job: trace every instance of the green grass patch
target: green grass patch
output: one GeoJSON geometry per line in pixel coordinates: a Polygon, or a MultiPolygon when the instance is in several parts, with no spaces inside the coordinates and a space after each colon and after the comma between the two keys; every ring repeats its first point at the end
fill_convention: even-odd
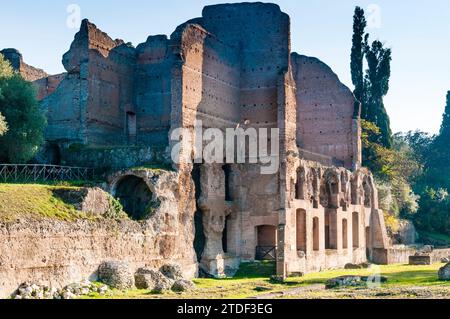
{"type": "MultiPolygon", "coordinates": [[[[354,270],[336,270],[310,274],[297,278],[289,278],[284,284],[277,284],[270,281],[270,276],[273,269],[271,263],[254,264],[244,263],[235,278],[229,279],[199,279],[193,280],[197,286],[196,291],[185,293],[176,293],[170,292],[160,295],[156,295],[144,290],[118,291],[113,291],[111,295],[105,296],[95,296],[91,298],[136,299],[241,299],[274,293],[284,292],[298,288],[306,288],[312,285],[323,284],[329,279],[345,275],[371,276],[379,270],[381,275],[389,277],[388,283],[383,284],[377,292],[388,291],[399,288],[406,289],[420,287],[432,289],[450,289],[450,282],[438,281],[437,271],[443,265],[439,264],[427,266],[394,265],[382,266],[370,269],[354,270]],[[262,292],[260,288],[264,288],[262,292]]],[[[311,292],[306,296],[311,298],[332,297],[339,297],[339,295],[334,295],[336,290],[324,290],[319,292],[311,292]]],[[[358,288],[350,288],[350,291],[358,297],[358,288]]]]}
{"type": "Polygon", "coordinates": [[[385,285],[392,285],[396,286],[403,285],[419,285],[423,286],[438,285],[446,285],[450,287],[450,283],[439,282],[437,273],[442,264],[436,264],[428,266],[414,266],[399,264],[394,265],[374,266],[374,268],[357,270],[337,270],[311,274],[308,274],[303,277],[294,279],[305,284],[312,284],[323,283],[332,278],[348,275],[367,276],[371,276],[378,273],[383,276],[387,276],[389,280],[385,285]]]}
{"type": "Polygon", "coordinates": [[[5,222],[13,222],[20,218],[37,219],[49,218],[68,221],[72,221],[78,219],[95,219],[94,217],[77,210],[74,206],[66,202],[57,195],[58,191],[69,190],[77,191],[81,188],[72,186],[58,186],[31,184],[0,184],[0,221],[5,222]]]}
{"type": "Polygon", "coordinates": [[[26,182],[18,181],[20,182],[10,183],[0,183],[0,185],[35,185],[44,186],[65,187],[96,187],[102,184],[102,181],[98,180],[94,181],[79,180],[75,180],[73,181],[44,181],[26,182]]]}
{"type": "Polygon", "coordinates": [[[238,271],[235,276],[235,279],[256,278],[269,278],[276,273],[276,266],[275,262],[271,261],[261,261],[263,262],[242,263],[238,271]]]}

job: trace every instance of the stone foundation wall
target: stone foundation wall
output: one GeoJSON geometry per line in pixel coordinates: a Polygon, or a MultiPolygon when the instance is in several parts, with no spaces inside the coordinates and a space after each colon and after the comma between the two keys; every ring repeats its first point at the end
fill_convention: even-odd
{"type": "Polygon", "coordinates": [[[432,255],[432,263],[436,263],[441,262],[442,259],[445,258],[450,258],[450,248],[446,248],[448,249],[436,249],[432,252],[431,257],[432,255]]]}
{"type": "MultiPolygon", "coordinates": [[[[414,246],[395,246],[390,248],[384,249],[374,249],[372,257],[374,262],[385,265],[390,264],[409,264],[409,257],[413,256],[417,253],[419,249],[414,246]]],[[[450,258],[450,249],[435,249],[429,254],[431,258],[431,263],[439,263],[444,258],[450,258]]]]}
{"type": "Polygon", "coordinates": [[[378,263],[383,265],[394,264],[407,264],[409,261],[409,257],[414,255],[417,251],[416,248],[410,247],[404,246],[406,247],[395,247],[384,249],[374,249],[372,252],[372,260],[378,263]]]}
{"type": "Polygon", "coordinates": [[[74,223],[50,221],[46,222],[32,222],[24,224],[0,225],[0,298],[7,298],[22,283],[27,281],[61,288],[66,285],[86,279],[96,280],[98,266],[103,262],[109,260],[117,260],[129,262],[133,271],[141,267],[158,267],[171,262],[179,263],[188,278],[192,278],[196,275],[197,267],[190,251],[181,249],[179,234],[175,231],[168,231],[157,234],[148,225],[130,221],[102,221],[97,223],[82,221],[74,223]]]}

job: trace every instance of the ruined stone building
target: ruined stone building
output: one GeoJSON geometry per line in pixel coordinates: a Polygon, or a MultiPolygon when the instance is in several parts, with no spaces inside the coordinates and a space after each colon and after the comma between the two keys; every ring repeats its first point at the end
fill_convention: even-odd
{"type": "MultiPolygon", "coordinates": [[[[232,275],[241,262],[276,257],[278,275],[304,273],[342,267],[349,263],[362,263],[368,260],[383,263],[387,260],[388,243],[382,210],[378,209],[377,191],[371,173],[361,167],[361,132],[358,106],[351,91],[344,85],[327,65],[316,58],[304,56],[291,51],[290,17],[274,4],[243,3],[206,6],[201,16],[178,26],[170,37],[163,35],[150,36],[145,42],[135,47],[120,40],[114,40],[85,19],[69,50],[63,57],[66,74],[50,76],[23,63],[16,50],[3,51],[15,67],[37,84],[41,105],[47,111],[48,127],[46,132],[47,148],[42,158],[50,163],[95,167],[122,172],[109,179],[111,193],[129,200],[123,202],[125,209],[138,213],[135,202],[146,203],[159,191],[141,174],[133,173],[133,167],[170,163],[170,132],[179,127],[193,130],[195,121],[202,120],[204,128],[280,128],[280,171],[272,175],[260,175],[260,164],[191,164],[192,154],[183,154],[185,160],[174,167],[176,174],[177,214],[164,222],[175,224],[170,234],[158,237],[167,259],[176,259],[194,272],[199,269],[216,276],[232,275]]],[[[183,145],[181,153],[190,148],[183,145]]]]}

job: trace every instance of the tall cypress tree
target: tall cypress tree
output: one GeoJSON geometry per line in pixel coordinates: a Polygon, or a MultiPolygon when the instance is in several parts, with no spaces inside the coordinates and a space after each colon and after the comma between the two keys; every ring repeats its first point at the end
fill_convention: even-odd
{"type": "Polygon", "coordinates": [[[366,101],[364,102],[362,116],[364,119],[373,123],[380,129],[380,144],[387,148],[392,148],[392,132],[390,126],[390,119],[386,111],[383,100],[384,96],[389,92],[389,82],[391,74],[391,50],[387,48],[379,41],[374,41],[371,46],[368,43],[368,38],[366,35],[365,46],[365,54],[368,65],[367,75],[365,79],[366,97],[366,101]]]}
{"type": "Polygon", "coordinates": [[[447,173],[450,168],[450,91],[447,92],[446,105],[441,126],[439,135],[436,138],[433,147],[431,156],[429,160],[429,166],[436,169],[435,174],[439,176],[439,180],[443,183],[437,183],[439,187],[444,187],[444,186],[450,190],[450,177],[447,173]]]}
{"type": "Polygon", "coordinates": [[[364,10],[360,7],[356,7],[353,19],[353,34],[351,56],[351,66],[352,82],[355,87],[354,94],[357,101],[355,103],[355,117],[359,116],[361,111],[360,106],[364,99],[364,72],[363,68],[364,54],[364,36],[367,23],[365,16],[364,10]]]}
{"type": "Polygon", "coordinates": [[[450,191],[450,168],[450,90],[447,94],[447,98],[445,110],[441,126],[440,133],[437,135],[428,152],[425,159],[426,163],[426,179],[427,185],[435,189],[443,188],[450,191]]]}
{"type": "Polygon", "coordinates": [[[448,91],[447,94],[445,111],[443,117],[443,121],[441,125],[440,134],[440,139],[445,139],[446,143],[448,143],[449,146],[450,144],[450,91],[448,91]]]}

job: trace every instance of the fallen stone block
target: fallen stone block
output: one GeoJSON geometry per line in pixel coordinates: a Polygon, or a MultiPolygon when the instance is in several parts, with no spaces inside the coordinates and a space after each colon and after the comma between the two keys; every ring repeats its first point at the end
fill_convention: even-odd
{"type": "Polygon", "coordinates": [[[112,288],[123,290],[130,289],[134,287],[134,275],[131,271],[128,263],[116,261],[109,261],[103,263],[99,266],[98,273],[99,280],[107,285],[112,288]]]}
{"type": "Polygon", "coordinates": [[[175,280],[180,280],[184,279],[183,273],[181,268],[179,265],[175,264],[168,264],[166,265],[165,265],[160,268],[160,272],[165,276],[170,279],[175,280]]]}
{"type": "Polygon", "coordinates": [[[430,265],[432,264],[432,260],[431,255],[418,255],[414,256],[410,256],[409,259],[409,265],[430,265]]]}
{"type": "Polygon", "coordinates": [[[144,289],[153,290],[157,287],[160,287],[161,290],[169,289],[173,282],[173,281],[166,277],[159,271],[153,269],[145,268],[139,268],[135,275],[135,284],[136,288],[140,289],[144,289]]]}
{"type": "Polygon", "coordinates": [[[196,288],[195,284],[191,281],[185,280],[179,280],[175,282],[172,287],[172,291],[177,292],[183,292],[195,290],[196,288]]]}

